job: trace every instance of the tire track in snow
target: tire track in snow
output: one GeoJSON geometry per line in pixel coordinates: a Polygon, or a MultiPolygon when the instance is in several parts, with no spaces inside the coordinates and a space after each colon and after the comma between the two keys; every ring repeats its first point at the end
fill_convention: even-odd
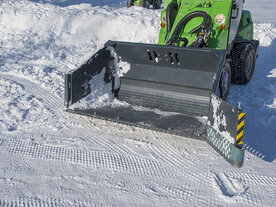
{"type": "Polygon", "coordinates": [[[268,186],[272,186],[276,187],[276,177],[271,177],[254,174],[248,173],[243,173],[228,171],[224,173],[229,177],[230,177],[234,179],[238,179],[243,181],[243,182],[252,184],[256,185],[258,184],[268,186]]]}
{"type": "MultiPolygon", "coordinates": [[[[159,198],[166,197],[175,200],[180,201],[181,205],[178,206],[219,206],[219,205],[221,201],[220,199],[212,195],[208,197],[207,198],[205,194],[202,194],[202,189],[195,186],[200,186],[200,184],[192,181],[193,182],[186,182],[184,186],[178,183],[166,183],[162,182],[156,183],[151,183],[147,185],[147,188],[154,192],[158,192],[156,193],[146,194],[147,197],[156,198],[154,199],[159,198]]],[[[210,187],[210,191],[212,190],[210,187]]],[[[146,193],[148,192],[144,192],[142,193],[146,193]]],[[[211,175],[210,171],[209,174],[211,175]]],[[[202,181],[197,181],[200,182],[202,181]]],[[[209,186],[211,185],[206,185],[209,186]]]]}
{"type": "Polygon", "coordinates": [[[50,207],[70,206],[74,206],[81,207],[85,206],[96,207],[114,207],[114,205],[104,204],[91,201],[87,200],[79,200],[81,199],[73,200],[62,199],[52,198],[48,198],[44,199],[27,197],[20,197],[20,198],[13,200],[1,200],[0,198],[0,206],[7,207],[17,207],[21,206],[34,207],[47,207],[52,206],[50,207]]]}
{"type": "Polygon", "coordinates": [[[88,167],[92,167],[96,169],[103,169],[113,171],[117,171],[128,172],[141,175],[147,175],[153,177],[175,179],[179,176],[171,172],[171,170],[163,167],[160,163],[149,159],[143,159],[132,156],[128,156],[121,154],[107,152],[101,151],[93,151],[67,148],[61,147],[57,147],[48,145],[44,145],[31,142],[25,142],[18,140],[13,139],[7,140],[2,139],[3,144],[0,148],[5,151],[9,154],[22,157],[23,156],[35,159],[49,161],[56,161],[64,163],[80,164],[88,167]]]}
{"type": "MultiPolygon", "coordinates": [[[[188,154],[183,148],[179,148],[175,146],[176,144],[182,140],[183,140],[183,142],[187,141],[192,138],[182,138],[178,137],[178,138],[179,139],[172,143],[168,140],[172,137],[165,137],[157,140],[159,141],[158,146],[153,145],[149,145],[149,149],[148,150],[157,160],[161,160],[161,161],[172,169],[178,171],[181,176],[186,178],[187,180],[192,181],[203,181],[206,183],[211,182],[213,175],[210,173],[204,173],[193,172],[193,169],[192,171],[194,165],[199,165],[202,167],[206,167],[207,170],[209,168],[202,162],[198,159],[192,155],[188,154]]],[[[201,142],[202,141],[196,140],[193,141],[201,142]]]]}
{"type": "MultiPolygon", "coordinates": [[[[91,122],[94,120],[95,122],[95,119],[91,120],[89,117],[83,117],[78,115],[74,115],[64,111],[63,108],[63,103],[61,99],[61,98],[55,96],[31,81],[28,80],[20,77],[16,77],[16,76],[3,73],[0,73],[0,77],[6,79],[14,81],[24,86],[27,92],[28,92],[34,95],[38,98],[42,98],[45,105],[47,107],[54,110],[55,115],[68,121],[71,126],[77,125],[86,130],[87,131],[81,134],[91,140],[87,134],[91,134],[89,132],[94,129],[101,130],[99,127],[95,127],[95,125],[91,122]],[[74,120],[67,118],[71,116],[75,117],[79,116],[77,120],[77,121],[73,119],[74,120]],[[93,127],[92,129],[90,128],[93,127]]],[[[97,142],[105,148],[109,148],[111,150],[123,152],[128,154],[128,151],[119,146],[115,144],[100,138],[97,138],[97,142]]],[[[45,127],[44,134],[45,134],[50,136],[45,127]]],[[[64,128],[71,129],[69,125],[64,128]]],[[[114,131],[109,129],[111,134],[112,133],[114,131]]]]}
{"type": "MultiPolygon", "coordinates": [[[[169,165],[174,169],[180,170],[180,168],[187,168],[196,164],[200,163],[203,165],[205,164],[195,157],[194,157],[186,152],[186,147],[179,148],[178,142],[182,145],[184,143],[189,143],[184,146],[189,146],[190,139],[197,141],[200,141],[195,139],[185,137],[181,137],[177,135],[173,135],[156,131],[152,131],[154,132],[149,134],[153,136],[153,140],[146,131],[148,129],[141,129],[141,137],[137,138],[137,136],[129,137],[129,141],[138,142],[138,145],[142,145],[144,150],[151,154],[155,159],[161,161],[167,165],[169,165]]],[[[131,151],[131,147],[125,146],[131,151]]]]}
{"type": "Polygon", "coordinates": [[[48,94],[50,93],[46,90],[42,88],[33,82],[28,80],[24,78],[19,77],[12,75],[1,73],[0,72],[0,77],[6,79],[17,82],[18,83],[22,85],[23,85],[27,92],[32,94],[39,98],[41,97],[44,101],[44,104],[49,107],[54,109],[59,112],[62,112],[63,102],[62,103],[61,98],[58,97],[53,94],[48,94]]]}
{"type": "MultiPolygon", "coordinates": [[[[197,159],[193,157],[184,151],[181,151],[181,150],[174,147],[171,144],[167,139],[162,139],[160,142],[160,146],[157,147],[159,148],[154,149],[152,146],[152,151],[160,158],[158,159],[162,159],[173,167],[176,168],[180,168],[183,166],[186,168],[190,166],[201,162],[197,159]],[[164,158],[164,154],[166,155],[164,158]]],[[[189,138],[185,138],[183,139],[187,139],[189,138]]]]}
{"type": "MultiPolygon", "coordinates": [[[[128,133],[134,132],[140,136],[150,136],[152,137],[161,136],[161,133],[150,130],[134,127],[102,120],[89,117],[84,117],[80,115],[77,115],[66,112],[63,109],[63,100],[59,97],[55,96],[45,89],[41,88],[40,86],[33,82],[29,80],[23,78],[8,74],[0,73],[0,78],[2,78],[14,81],[24,86],[26,91],[34,95],[38,98],[42,98],[45,106],[51,109],[57,117],[58,120],[63,119],[68,121],[68,125],[63,124],[65,128],[72,131],[72,126],[82,127],[85,130],[80,134],[90,140],[91,130],[102,131],[106,132],[104,133],[112,134],[116,133],[120,134],[122,131],[122,129],[128,133]]],[[[94,143],[97,139],[98,144],[102,145],[106,149],[117,152],[122,152],[127,155],[131,153],[127,148],[120,146],[109,140],[102,138],[92,137],[96,139],[93,140],[94,143]]],[[[45,127],[44,133],[48,134],[45,127]]]]}
{"type": "Polygon", "coordinates": [[[160,184],[159,187],[166,192],[171,194],[174,198],[179,199],[177,200],[189,201],[194,204],[196,204],[200,206],[219,206],[219,200],[215,197],[211,198],[207,198],[201,195],[200,196],[200,191],[196,190],[191,190],[184,186],[179,186],[175,185],[175,186],[164,184],[160,184]]]}
{"type": "MultiPolygon", "coordinates": [[[[142,129],[137,127],[127,126],[121,124],[115,123],[115,125],[111,127],[112,129],[105,130],[106,133],[112,133],[114,137],[114,133],[120,133],[122,128],[126,133],[122,135],[127,137],[133,133],[135,134],[135,137],[146,137],[149,139],[158,137],[158,147],[151,147],[152,153],[156,155],[157,160],[160,160],[174,169],[179,169],[179,165],[186,168],[200,161],[187,154],[180,153],[178,149],[177,151],[167,140],[170,136],[168,134],[152,130],[146,129],[142,129]],[[166,156],[164,157],[164,153],[166,156]]],[[[116,143],[114,141],[101,137],[93,136],[93,139],[91,139],[91,130],[102,131],[101,123],[95,123],[96,119],[87,117],[83,117],[79,115],[75,115],[69,114],[75,117],[79,116],[77,121],[71,120],[71,123],[74,122],[78,123],[85,130],[80,133],[82,137],[92,141],[96,143],[112,153],[117,154],[123,154],[128,157],[132,157],[132,159],[138,159],[137,157],[143,158],[142,156],[136,153],[131,152],[127,146],[116,143]],[[98,124],[101,127],[97,127],[98,124]]],[[[54,108],[56,112],[57,116],[67,119],[69,113],[63,111],[63,104],[60,98],[50,94],[48,91],[42,88],[36,84],[28,80],[11,75],[0,73],[0,77],[8,79],[17,82],[25,87],[28,92],[33,94],[37,97],[42,98],[46,106],[54,108]]],[[[190,177],[190,179],[199,179],[201,178],[192,174],[186,171],[179,174],[190,177]]],[[[103,122],[104,128],[109,128],[112,122],[106,121],[98,120],[99,122],[103,122]]]]}
{"type": "MultiPolygon", "coordinates": [[[[170,144],[166,139],[169,137],[168,134],[151,130],[134,127],[127,126],[115,123],[113,129],[117,126],[119,127],[118,131],[116,129],[115,131],[120,132],[121,127],[126,131],[135,132],[135,136],[145,137],[149,138],[154,137],[154,138],[158,137],[158,147],[151,147],[152,154],[156,156],[157,160],[159,160],[167,166],[173,167],[173,169],[179,169],[179,166],[183,166],[186,168],[198,162],[198,161],[189,155],[185,154],[179,154],[179,151],[174,148],[170,144]],[[164,153],[166,155],[164,158],[164,153]]],[[[90,136],[87,136],[90,131],[91,133],[91,125],[94,129],[95,124],[93,122],[96,120],[86,117],[81,117],[81,115],[77,121],[82,127],[86,131],[80,132],[82,137],[86,138],[92,141],[98,145],[111,152],[111,154],[124,154],[128,157],[133,157],[130,159],[138,159],[139,156],[143,160],[143,156],[136,153],[132,153],[126,145],[121,145],[111,140],[106,139],[102,137],[93,136],[92,140],[90,136]]],[[[53,107],[57,110],[60,117],[66,117],[67,115],[63,110],[59,110],[63,107],[63,105],[59,97],[52,96],[48,91],[40,87],[36,84],[32,82],[25,79],[10,75],[5,75],[5,74],[0,76],[14,81],[15,81],[21,84],[25,87],[28,92],[33,94],[39,98],[41,97],[45,103],[49,107],[53,107]]],[[[199,180],[202,178],[191,173],[186,170],[180,173],[181,176],[187,177],[191,180],[199,180]]],[[[80,162],[75,160],[68,160],[71,162],[80,162]]],[[[110,133],[114,134],[114,130],[110,130],[109,134],[110,133]]],[[[100,127],[96,127],[98,131],[102,129],[100,127]]],[[[110,124],[106,121],[102,121],[106,124],[110,124]]],[[[85,160],[83,164],[87,164],[85,160]]],[[[132,169],[124,169],[127,170],[134,170],[132,169]]],[[[145,174],[144,171],[140,173],[145,174]]],[[[210,179],[209,177],[204,180],[210,179]]],[[[34,156],[29,154],[28,156],[34,156]]],[[[60,159],[59,157],[54,159],[60,159]]],[[[96,125],[100,125],[99,123],[96,125]]],[[[38,155],[34,155],[35,157],[38,155]]],[[[150,174],[148,172],[146,174],[150,174]]]]}
{"type": "Polygon", "coordinates": [[[196,192],[192,189],[188,189],[186,185],[186,187],[182,186],[176,186],[178,185],[173,186],[168,184],[159,183],[157,186],[160,190],[170,194],[173,197],[180,199],[187,200],[191,200],[196,196],[196,192]]]}

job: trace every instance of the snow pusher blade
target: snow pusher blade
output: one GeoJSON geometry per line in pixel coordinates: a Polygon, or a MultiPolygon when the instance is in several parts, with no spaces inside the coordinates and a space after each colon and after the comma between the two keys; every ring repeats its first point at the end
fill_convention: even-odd
{"type": "Polygon", "coordinates": [[[206,48],[189,48],[159,45],[108,41],[104,48],[100,50],[79,68],[65,75],[65,105],[68,111],[112,121],[160,131],[177,135],[205,140],[233,165],[240,167],[243,161],[243,150],[236,144],[233,129],[238,127],[238,110],[214,95],[219,93],[219,82],[226,56],[226,51],[206,48]],[[99,95],[99,90],[104,88],[102,95],[97,97],[102,100],[107,90],[116,98],[112,101],[102,101],[99,103],[93,103],[95,94],[99,95]],[[226,121],[232,123],[230,128],[223,126],[225,120],[220,117],[226,117],[226,121]],[[215,99],[220,103],[218,108],[214,108],[215,99]],[[85,99],[84,104],[79,103],[85,99]],[[233,109],[236,113],[230,113],[233,109]],[[233,141],[228,140],[232,136],[233,141]]]}

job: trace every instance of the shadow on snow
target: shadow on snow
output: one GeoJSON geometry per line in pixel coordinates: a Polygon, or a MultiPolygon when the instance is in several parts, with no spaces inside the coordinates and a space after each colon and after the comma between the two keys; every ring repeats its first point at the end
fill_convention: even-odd
{"type": "Polygon", "coordinates": [[[276,98],[276,61],[275,57],[276,49],[276,42],[275,39],[269,47],[260,47],[259,52],[259,57],[257,60],[254,75],[249,83],[244,86],[232,85],[229,96],[228,101],[233,104],[234,103],[241,102],[243,109],[246,113],[244,144],[244,148],[249,152],[257,156],[266,161],[271,162],[275,160],[276,156],[276,108],[271,106],[276,98]],[[274,77],[272,77],[272,70],[274,73],[274,77]]]}

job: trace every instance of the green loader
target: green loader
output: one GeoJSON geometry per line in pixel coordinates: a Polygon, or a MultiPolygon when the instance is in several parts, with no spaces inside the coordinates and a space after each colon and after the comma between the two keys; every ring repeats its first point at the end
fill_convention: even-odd
{"type": "Polygon", "coordinates": [[[128,0],[127,2],[127,6],[128,8],[132,6],[139,6],[149,9],[150,5],[152,5],[153,9],[160,9],[162,2],[162,0],[128,0]]]}
{"type": "Polygon", "coordinates": [[[79,68],[65,75],[65,106],[68,111],[112,121],[191,138],[204,140],[232,165],[236,167],[242,167],[244,160],[244,151],[242,147],[244,134],[245,115],[238,103],[233,106],[226,101],[231,83],[244,85],[248,83],[253,75],[258,52],[259,42],[253,39],[253,24],[250,12],[243,9],[244,0],[166,0],[161,15],[161,23],[158,44],[148,44],[112,41],[108,41],[104,48],[100,50],[79,68]],[[91,107],[80,107],[77,103],[99,90],[99,85],[93,83],[97,77],[101,77],[101,87],[107,86],[113,98],[123,104],[106,104],[95,107],[91,102],[91,107]]]}

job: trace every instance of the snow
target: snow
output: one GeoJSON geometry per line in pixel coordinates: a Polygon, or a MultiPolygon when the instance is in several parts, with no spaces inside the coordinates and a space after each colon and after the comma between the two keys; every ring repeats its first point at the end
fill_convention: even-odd
{"type": "MultiPolygon", "coordinates": [[[[76,108],[83,109],[96,108],[108,106],[113,107],[125,106],[129,106],[129,104],[125,102],[119,100],[115,98],[113,93],[112,86],[112,82],[105,83],[104,79],[106,72],[106,68],[104,67],[99,74],[95,75],[88,83],[85,83],[85,88],[91,87],[90,88],[91,93],[80,100],[76,103],[73,104],[68,108],[73,109],[78,109],[76,108]]],[[[130,64],[119,59],[121,59],[115,52],[113,47],[109,46],[105,49],[110,51],[110,55],[114,58],[115,72],[112,74],[115,80],[114,83],[114,91],[120,87],[120,77],[123,77],[125,73],[127,73],[130,69],[130,64]]],[[[89,63],[93,62],[92,58],[89,63]]],[[[98,54],[94,57],[97,58],[98,54]]]]}
{"type": "Polygon", "coordinates": [[[254,37],[255,38],[259,40],[261,45],[264,46],[270,46],[275,38],[276,38],[276,29],[273,24],[269,23],[265,23],[267,24],[255,24],[255,28],[254,28],[256,31],[254,37]]]}
{"type": "Polygon", "coordinates": [[[253,21],[257,23],[271,23],[275,25],[276,25],[276,19],[274,13],[275,13],[275,9],[274,4],[275,6],[275,1],[273,0],[262,0],[261,2],[256,0],[245,0],[245,4],[244,9],[245,9],[250,11],[252,15],[253,21]]]}
{"type": "MultiPolygon", "coordinates": [[[[235,142],[235,141],[231,135],[227,130],[226,132],[227,127],[226,129],[227,125],[226,118],[222,111],[219,114],[219,110],[221,103],[222,105],[222,100],[217,98],[218,97],[212,96],[211,98],[211,102],[213,106],[213,118],[214,122],[212,125],[212,126],[216,131],[220,132],[220,133],[229,143],[234,144],[235,142]],[[225,130],[226,131],[223,131],[219,128],[224,128],[225,130]]],[[[209,123],[210,125],[212,124],[210,123],[209,123]]]]}
{"type": "Polygon", "coordinates": [[[103,68],[102,72],[91,79],[87,85],[88,88],[90,85],[91,93],[76,103],[71,105],[69,108],[72,109],[86,109],[103,107],[108,106],[115,107],[124,106],[128,106],[129,104],[125,102],[115,99],[114,95],[112,92],[112,85],[110,81],[110,83],[106,83],[104,82],[104,78],[106,70],[107,69],[103,68]]]}
{"type": "MultiPolygon", "coordinates": [[[[136,7],[127,9],[124,0],[1,0],[0,4],[0,181],[0,206],[222,206],[273,206],[276,201],[276,152],[275,148],[276,144],[276,20],[274,16],[276,5],[275,0],[247,0],[245,6],[253,14],[255,33],[255,38],[260,40],[260,50],[254,76],[249,84],[244,86],[232,85],[228,101],[236,106],[239,101],[246,114],[245,131],[245,163],[243,168],[237,169],[230,166],[205,142],[124,125],[68,113],[63,110],[63,101],[64,73],[76,68],[86,61],[109,40],[151,43],[157,42],[160,19],[160,10],[148,10],[136,7]]],[[[110,104],[107,100],[107,88],[103,88],[98,94],[102,103],[110,104]]],[[[119,63],[121,67],[127,70],[127,63],[119,63]]]]}

